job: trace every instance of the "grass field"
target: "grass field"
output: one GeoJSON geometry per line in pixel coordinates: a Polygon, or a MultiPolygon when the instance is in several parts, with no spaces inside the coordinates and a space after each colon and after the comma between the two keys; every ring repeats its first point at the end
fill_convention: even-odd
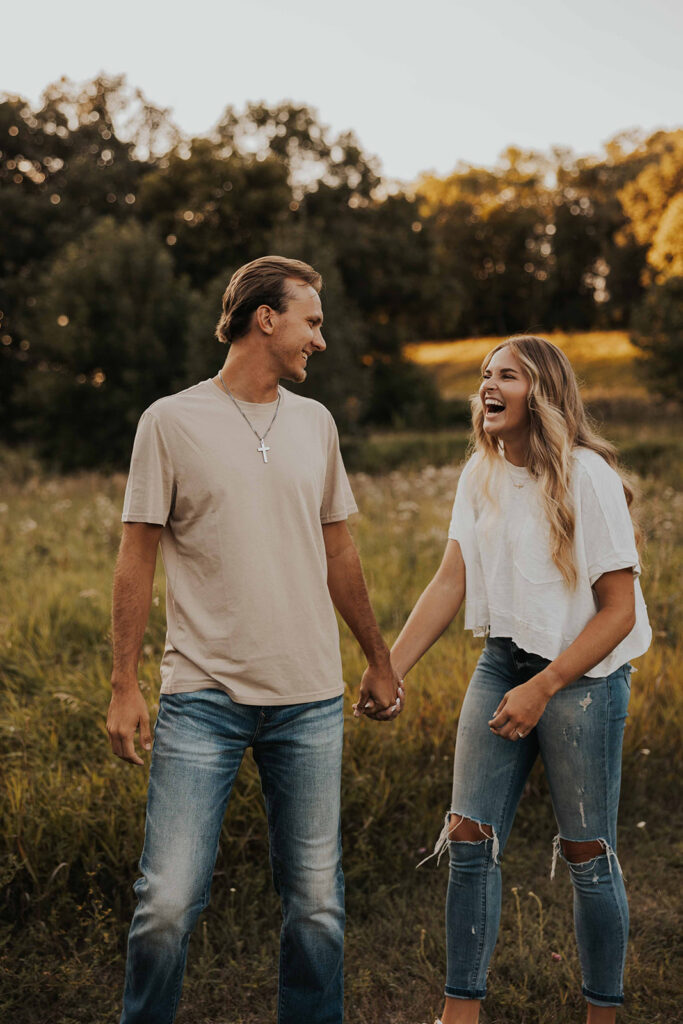
{"type": "MultiPolygon", "coordinates": [[[[568,356],[582,385],[586,400],[617,394],[623,398],[642,399],[648,396],[638,367],[642,356],[638,349],[632,345],[626,332],[611,331],[567,334],[555,332],[543,335],[560,347],[568,356]]],[[[442,396],[447,399],[465,398],[478,388],[479,369],[485,354],[503,339],[496,337],[481,338],[427,342],[406,346],[403,353],[410,360],[434,371],[442,396]]]]}
{"type": "MultiPolygon", "coordinates": [[[[125,939],[134,901],[132,888],[143,835],[146,770],[124,765],[110,754],[105,729],[110,664],[109,615],[111,577],[119,536],[124,477],[49,478],[10,466],[0,480],[0,700],[1,814],[0,1019],[19,1024],[113,1024],[119,1013],[125,939]]],[[[435,842],[450,795],[452,752],[460,702],[481,645],[456,622],[409,677],[407,710],[391,727],[355,720],[349,714],[364,661],[345,627],[340,631],[348,696],[342,802],[347,893],[346,1018],[350,1024],[430,1023],[440,1009],[444,972],[443,911],[447,865],[414,867],[435,842]]],[[[627,972],[627,1004],[619,1018],[625,1024],[667,1024],[680,1019],[677,940],[681,923],[676,872],[680,867],[681,686],[680,582],[683,565],[683,484],[671,458],[671,424],[654,420],[643,426],[611,423],[610,434],[628,450],[640,475],[642,520],[645,526],[644,589],[655,632],[654,646],[637,664],[625,741],[619,853],[630,895],[632,935],[627,972]]],[[[267,832],[254,763],[247,757],[237,783],[223,832],[211,902],[193,938],[179,1024],[263,1024],[274,1021],[279,914],[267,866],[267,832]]],[[[572,930],[571,887],[564,867],[550,884],[551,840],[555,830],[544,778],[537,766],[528,784],[503,864],[504,910],[482,1021],[488,1024],[566,1024],[583,1020],[579,970],[572,930]]],[[[395,636],[440,558],[466,437],[463,431],[438,437],[369,438],[369,463],[351,479],[361,512],[352,522],[378,618],[388,640],[395,636]]],[[[152,712],[156,709],[159,659],[164,639],[164,579],[160,565],[139,676],[152,712]]]]}

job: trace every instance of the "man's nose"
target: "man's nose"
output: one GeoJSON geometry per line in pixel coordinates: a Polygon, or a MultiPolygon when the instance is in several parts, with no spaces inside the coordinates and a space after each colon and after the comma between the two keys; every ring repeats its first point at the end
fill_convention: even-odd
{"type": "Polygon", "coordinates": [[[323,352],[326,348],[326,343],[324,339],[320,330],[318,330],[314,336],[313,342],[316,348],[323,352]]]}

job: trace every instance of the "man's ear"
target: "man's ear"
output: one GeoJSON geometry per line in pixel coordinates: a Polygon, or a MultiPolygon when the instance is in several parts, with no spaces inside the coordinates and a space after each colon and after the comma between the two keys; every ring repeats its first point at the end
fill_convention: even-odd
{"type": "Polygon", "coordinates": [[[273,333],[275,325],[276,312],[269,306],[264,304],[258,307],[255,312],[255,320],[257,325],[262,332],[268,335],[273,333]]]}

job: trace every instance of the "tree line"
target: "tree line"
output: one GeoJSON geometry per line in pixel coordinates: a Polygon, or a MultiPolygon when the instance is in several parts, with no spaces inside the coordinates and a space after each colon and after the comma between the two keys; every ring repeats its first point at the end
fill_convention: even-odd
{"type": "Polygon", "coordinates": [[[516,332],[626,328],[649,353],[658,388],[667,393],[680,393],[683,358],[683,130],[621,134],[607,143],[601,156],[579,157],[561,148],[545,154],[508,147],[493,169],[462,164],[446,177],[424,175],[409,187],[390,181],[350,131],[334,135],[307,105],[250,103],[240,112],[229,106],[213,129],[202,137],[184,138],[167,112],[152,105],[122,77],[99,77],[81,87],[63,79],[47,88],[36,108],[18,96],[0,96],[0,439],[10,443],[30,438],[42,456],[64,468],[125,465],[138,416],[154,399],[214,373],[226,353],[213,337],[222,292],[234,268],[270,251],[307,260],[323,273],[328,353],[312,363],[306,392],[328,404],[345,432],[368,426],[428,426],[462,414],[439,400],[428,377],[400,357],[404,343],[421,339],[516,332]]]}

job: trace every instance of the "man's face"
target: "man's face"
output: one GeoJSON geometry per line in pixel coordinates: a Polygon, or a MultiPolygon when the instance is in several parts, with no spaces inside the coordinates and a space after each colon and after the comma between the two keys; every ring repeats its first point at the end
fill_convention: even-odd
{"type": "Polygon", "coordinates": [[[315,351],[322,352],[327,347],[321,332],[323,320],[322,308],[319,295],[312,286],[299,281],[289,280],[286,285],[289,296],[287,311],[275,314],[275,329],[270,340],[270,351],[277,363],[277,371],[280,378],[297,383],[303,382],[307,375],[307,361],[315,351]]]}

